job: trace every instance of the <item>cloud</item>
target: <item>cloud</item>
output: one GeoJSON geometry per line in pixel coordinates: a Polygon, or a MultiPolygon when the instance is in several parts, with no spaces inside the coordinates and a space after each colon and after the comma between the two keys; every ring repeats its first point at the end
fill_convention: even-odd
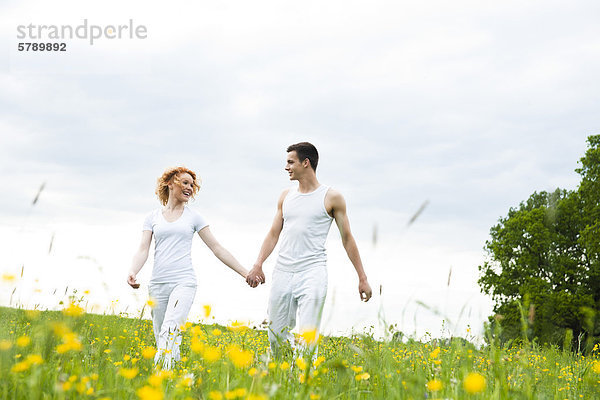
{"type": "MultiPolygon", "coordinates": [[[[373,226],[377,224],[384,253],[394,248],[393,240],[408,240],[416,264],[419,252],[439,252],[439,259],[459,258],[463,264],[476,264],[490,225],[534,191],[576,187],[579,176],[573,171],[586,148],[585,137],[598,132],[597,105],[599,100],[600,34],[593,12],[599,6],[591,1],[563,2],[497,3],[464,0],[458,3],[436,2],[307,2],[294,4],[272,1],[195,3],[177,0],[166,7],[145,2],[88,4],[79,2],[5,2],[0,25],[10,36],[10,63],[0,76],[0,179],[9,183],[10,195],[0,198],[0,219],[8,226],[19,226],[33,214],[41,228],[69,222],[83,227],[108,223],[118,232],[158,205],[153,195],[155,179],[167,166],[183,164],[200,172],[204,185],[194,205],[219,224],[233,223],[254,239],[264,235],[274,213],[277,196],[289,183],[283,171],[286,146],[305,139],[315,143],[320,150],[319,178],[342,191],[346,197],[354,233],[365,244],[371,240],[373,226]],[[148,40],[69,44],[69,54],[17,54],[13,36],[15,23],[80,23],[84,17],[102,25],[132,18],[148,27],[148,40]],[[400,231],[425,199],[431,204],[408,231],[400,231]],[[29,206],[42,181],[48,183],[35,209],[29,206]]],[[[473,269],[464,289],[477,292],[473,269]]],[[[391,252],[389,258],[402,262],[402,256],[391,252]]]]}

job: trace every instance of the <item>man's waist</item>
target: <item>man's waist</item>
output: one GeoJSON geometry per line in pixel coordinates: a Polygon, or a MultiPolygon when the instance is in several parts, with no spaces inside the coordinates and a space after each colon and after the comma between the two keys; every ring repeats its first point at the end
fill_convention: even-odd
{"type": "Polygon", "coordinates": [[[276,269],[288,272],[294,272],[301,271],[313,268],[322,267],[326,267],[327,257],[325,253],[322,254],[314,255],[299,258],[297,257],[288,257],[284,255],[280,254],[278,258],[276,263],[275,268],[276,269]]]}

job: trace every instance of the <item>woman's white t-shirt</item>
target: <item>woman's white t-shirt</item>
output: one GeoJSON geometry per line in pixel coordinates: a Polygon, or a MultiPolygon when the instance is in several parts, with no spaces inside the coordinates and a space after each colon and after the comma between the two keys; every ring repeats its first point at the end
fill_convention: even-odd
{"type": "Polygon", "coordinates": [[[185,282],[196,283],[196,278],[191,259],[191,247],[194,234],[208,225],[204,218],[197,212],[185,206],[182,215],[176,220],[172,222],[166,221],[160,208],[153,211],[146,217],[143,226],[143,230],[152,231],[155,241],[154,266],[150,283],[180,283],[185,282]]]}

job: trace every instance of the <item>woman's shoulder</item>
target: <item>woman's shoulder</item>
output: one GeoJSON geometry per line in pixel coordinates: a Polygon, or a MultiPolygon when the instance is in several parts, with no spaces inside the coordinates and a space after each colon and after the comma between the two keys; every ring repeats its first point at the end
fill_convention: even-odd
{"type": "Polygon", "coordinates": [[[162,211],[162,209],[160,208],[156,208],[152,210],[151,211],[146,213],[146,219],[151,219],[157,217],[162,211]]]}
{"type": "Polygon", "coordinates": [[[187,205],[184,208],[185,212],[189,215],[194,218],[201,217],[199,218],[203,218],[203,216],[198,210],[187,205]]]}
{"type": "Polygon", "coordinates": [[[206,220],[198,211],[194,209],[189,207],[186,204],[184,211],[185,212],[188,219],[187,220],[193,225],[195,230],[198,231],[207,226],[208,226],[208,222],[206,220]]]}

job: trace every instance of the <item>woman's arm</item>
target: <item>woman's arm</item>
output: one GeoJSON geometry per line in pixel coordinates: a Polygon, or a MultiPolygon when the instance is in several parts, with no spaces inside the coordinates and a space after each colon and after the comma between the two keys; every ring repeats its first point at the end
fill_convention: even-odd
{"type": "Polygon", "coordinates": [[[207,246],[219,260],[243,277],[246,278],[248,272],[237,260],[234,256],[219,243],[213,235],[208,226],[204,227],[206,228],[201,229],[198,233],[200,237],[207,246]]]}
{"type": "Polygon", "coordinates": [[[142,238],[138,249],[134,255],[129,273],[128,274],[127,283],[135,289],[139,288],[140,284],[136,280],[137,273],[139,272],[147,260],[152,237],[152,231],[144,230],[142,233],[142,238]]]}
{"type": "Polygon", "coordinates": [[[277,211],[272,224],[271,228],[267,234],[260,249],[258,257],[253,267],[250,271],[246,279],[248,284],[253,287],[255,287],[259,284],[263,284],[266,280],[262,267],[265,260],[267,259],[274,249],[277,243],[284,224],[282,206],[289,189],[283,191],[278,200],[277,211]]]}

